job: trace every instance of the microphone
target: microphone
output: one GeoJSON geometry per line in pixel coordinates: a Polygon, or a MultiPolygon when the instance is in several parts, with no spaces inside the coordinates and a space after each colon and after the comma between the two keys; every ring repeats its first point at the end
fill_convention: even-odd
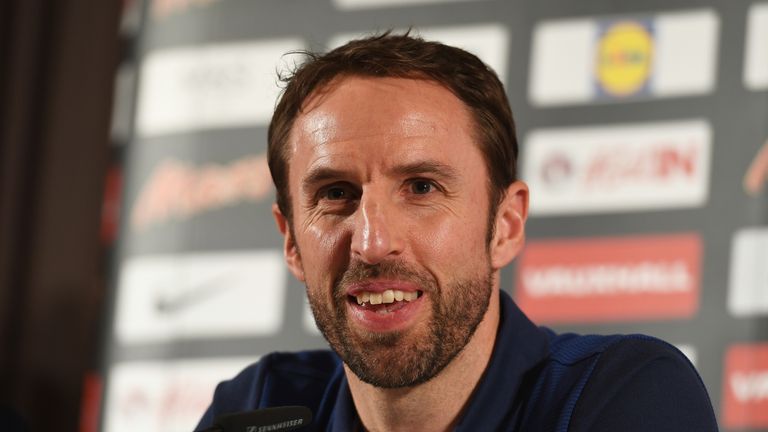
{"type": "Polygon", "coordinates": [[[216,417],[212,426],[199,432],[281,432],[293,430],[309,425],[312,419],[312,414],[309,408],[301,406],[285,406],[283,407],[275,407],[243,412],[228,414],[224,414],[216,417]]]}

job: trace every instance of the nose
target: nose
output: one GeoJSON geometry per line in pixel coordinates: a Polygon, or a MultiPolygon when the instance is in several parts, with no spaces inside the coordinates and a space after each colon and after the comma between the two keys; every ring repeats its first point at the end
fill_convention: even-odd
{"type": "Polygon", "coordinates": [[[376,264],[394,255],[401,254],[403,245],[402,232],[396,209],[394,205],[365,192],[362,197],[354,219],[354,230],[351,243],[351,252],[354,257],[368,264],[376,264]]]}

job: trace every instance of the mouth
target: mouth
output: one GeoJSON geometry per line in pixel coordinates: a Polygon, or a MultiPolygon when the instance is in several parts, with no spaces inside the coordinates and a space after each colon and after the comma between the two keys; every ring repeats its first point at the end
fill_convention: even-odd
{"type": "Polygon", "coordinates": [[[347,299],[348,307],[351,312],[351,317],[360,325],[370,331],[379,332],[384,332],[404,329],[413,323],[422,303],[424,292],[411,283],[402,283],[378,282],[359,285],[354,287],[348,291],[347,299]]]}
{"type": "Polygon", "coordinates": [[[417,300],[423,294],[420,290],[412,291],[405,291],[393,289],[388,289],[382,292],[361,291],[353,295],[349,295],[348,299],[350,303],[356,303],[359,307],[371,310],[380,313],[392,312],[400,309],[409,303],[417,300]]]}

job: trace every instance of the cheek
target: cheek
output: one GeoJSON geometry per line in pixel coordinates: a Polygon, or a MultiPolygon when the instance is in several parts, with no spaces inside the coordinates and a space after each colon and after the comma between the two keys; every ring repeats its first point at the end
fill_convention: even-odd
{"type": "Polygon", "coordinates": [[[457,217],[453,216],[437,220],[433,220],[414,228],[416,233],[414,237],[419,239],[418,253],[426,267],[431,267],[436,271],[452,273],[470,267],[475,267],[475,260],[486,255],[485,241],[486,233],[486,221],[484,216],[472,215],[465,215],[461,217],[457,217]]]}
{"type": "Polygon", "coordinates": [[[341,229],[326,229],[316,226],[312,226],[305,230],[299,243],[299,249],[302,253],[302,260],[307,283],[311,288],[328,287],[340,270],[344,268],[349,256],[348,247],[345,251],[345,231],[341,229]]]}
{"type": "Polygon", "coordinates": [[[340,242],[341,235],[340,230],[334,230],[324,229],[315,225],[307,228],[307,235],[317,251],[325,255],[329,255],[338,249],[338,245],[340,242]]]}

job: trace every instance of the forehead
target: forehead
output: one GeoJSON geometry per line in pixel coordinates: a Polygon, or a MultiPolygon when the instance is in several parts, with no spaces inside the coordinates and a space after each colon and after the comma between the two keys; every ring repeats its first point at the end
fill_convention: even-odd
{"type": "Polygon", "coordinates": [[[464,103],[450,91],[436,82],[422,79],[366,77],[348,76],[337,79],[308,98],[293,126],[288,144],[289,159],[308,149],[325,153],[335,149],[347,152],[368,152],[372,150],[415,151],[463,152],[462,144],[476,149],[470,112],[464,103]],[[435,141],[440,141],[443,146],[435,146],[435,141]]]}

